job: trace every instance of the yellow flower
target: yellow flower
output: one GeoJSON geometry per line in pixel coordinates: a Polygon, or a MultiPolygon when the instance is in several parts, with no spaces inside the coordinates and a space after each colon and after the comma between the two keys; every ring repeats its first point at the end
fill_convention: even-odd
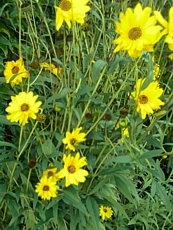
{"type": "Polygon", "coordinates": [[[43,173],[43,177],[45,177],[46,175],[47,178],[52,177],[52,179],[54,179],[56,181],[59,179],[58,176],[57,168],[49,168],[51,169],[44,170],[43,173]]]}
{"type": "Polygon", "coordinates": [[[135,87],[135,91],[131,93],[136,103],[136,108],[137,112],[141,113],[142,119],[145,119],[147,114],[153,114],[154,112],[154,110],[156,110],[160,109],[160,106],[165,104],[159,98],[162,94],[163,93],[163,89],[161,88],[159,88],[159,83],[156,81],[151,82],[144,90],[141,90],[141,87],[145,80],[146,79],[138,79],[138,80],[135,87]]]}
{"type": "Polygon", "coordinates": [[[109,207],[108,207],[101,205],[100,209],[99,207],[100,213],[100,215],[103,221],[104,220],[107,218],[111,218],[111,217],[113,213],[112,209],[109,207]]]}
{"type": "Polygon", "coordinates": [[[22,125],[24,125],[29,122],[28,121],[29,118],[36,119],[36,114],[39,110],[41,108],[39,108],[42,103],[41,101],[36,102],[38,95],[34,96],[33,93],[34,92],[25,93],[27,92],[20,92],[18,95],[10,97],[12,101],[8,104],[10,105],[6,108],[6,112],[8,112],[7,119],[11,121],[12,122],[18,122],[22,125]]]}
{"type": "Polygon", "coordinates": [[[76,22],[82,24],[84,23],[84,19],[86,15],[86,11],[87,13],[90,9],[90,7],[86,5],[89,1],[90,0],[61,0],[59,7],[55,6],[56,12],[56,30],[59,30],[62,25],[63,21],[65,21],[70,29],[71,27],[71,22],[76,22]]]}
{"type": "Polygon", "coordinates": [[[122,133],[123,139],[125,137],[129,137],[129,133],[128,128],[124,128],[122,129],[122,133]]]}
{"type": "Polygon", "coordinates": [[[64,137],[62,141],[66,146],[67,144],[66,149],[71,149],[69,150],[75,151],[75,146],[79,145],[77,144],[86,140],[86,137],[85,139],[86,134],[84,133],[79,133],[82,128],[82,127],[78,128],[77,128],[72,131],[72,133],[68,132],[66,132],[66,136],[65,139],[64,137]]]}
{"type": "Polygon", "coordinates": [[[53,197],[56,197],[57,195],[57,190],[60,188],[56,185],[56,181],[51,177],[48,178],[47,176],[43,176],[40,181],[36,186],[36,190],[35,190],[38,195],[39,196],[44,200],[49,200],[53,197]]]}
{"type": "Polygon", "coordinates": [[[169,10],[169,21],[167,22],[163,17],[159,11],[154,11],[154,13],[158,21],[164,28],[162,32],[161,33],[160,37],[164,35],[167,35],[165,39],[165,42],[168,43],[169,48],[172,52],[173,50],[173,26],[172,28],[173,22],[173,8],[172,6],[169,10]]]}
{"type": "Polygon", "coordinates": [[[64,168],[58,173],[58,177],[60,178],[64,178],[64,176],[66,180],[65,182],[65,186],[67,187],[72,184],[77,185],[78,185],[79,182],[85,182],[86,178],[85,178],[88,174],[88,172],[86,170],[82,169],[81,168],[86,165],[87,165],[86,158],[87,157],[81,157],[80,159],[80,154],[78,153],[76,153],[75,157],[71,156],[71,154],[67,156],[64,153],[63,160],[64,164],[64,168]]]}
{"type": "Polygon", "coordinates": [[[13,88],[15,84],[16,85],[22,82],[22,78],[28,78],[29,76],[29,72],[25,69],[24,64],[22,59],[21,58],[16,61],[12,61],[6,62],[5,67],[4,74],[6,82],[7,83],[11,82],[10,83],[13,88]]]}
{"type": "Polygon", "coordinates": [[[49,64],[45,62],[41,63],[40,62],[40,67],[45,69],[46,71],[50,71],[51,72],[55,75],[60,77],[62,72],[62,68],[57,67],[53,64],[51,63],[49,64]]]}
{"type": "Polygon", "coordinates": [[[117,45],[117,46],[113,52],[117,52],[121,50],[126,50],[131,57],[139,57],[142,53],[143,50],[150,52],[153,51],[153,47],[154,45],[158,40],[161,27],[154,24],[156,24],[156,20],[155,16],[150,16],[151,11],[151,7],[145,7],[144,10],[139,2],[134,9],[134,11],[131,10],[133,9],[127,8],[125,14],[121,12],[120,15],[120,22],[115,22],[116,27],[116,31],[120,36],[113,41],[113,43],[117,45]]]}

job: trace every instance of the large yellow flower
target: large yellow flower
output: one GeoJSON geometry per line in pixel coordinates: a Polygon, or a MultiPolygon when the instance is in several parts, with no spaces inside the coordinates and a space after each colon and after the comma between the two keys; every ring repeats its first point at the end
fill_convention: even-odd
{"type": "Polygon", "coordinates": [[[22,125],[24,125],[29,122],[28,121],[29,118],[36,119],[36,114],[39,110],[41,108],[39,108],[42,103],[41,101],[36,102],[38,95],[33,96],[33,92],[25,93],[27,92],[20,92],[18,95],[10,97],[12,101],[8,104],[10,105],[6,108],[6,112],[8,112],[7,119],[11,121],[12,122],[18,122],[22,125]]]}
{"type": "Polygon", "coordinates": [[[22,59],[21,58],[16,61],[12,61],[6,62],[5,67],[4,74],[6,82],[6,83],[10,83],[13,88],[15,84],[16,85],[22,82],[22,78],[28,78],[29,76],[29,72],[25,69],[24,64],[22,59]]]}
{"type": "Polygon", "coordinates": [[[113,43],[117,45],[114,51],[115,52],[117,52],[121,50],[126,50],[131,57],[139,57],[142,53],[143,50],[150,52],[153,51],[153,47],[156,42],[158,41],[161,28],[160,26],[156,25],[156,20],[155,16],[150,16],[151,11],[151,7],[145,7],[144,10],[139,2],[134,9],[134,11],[131,10],[133,9],[127,8],[125,14],[121,12],[120,15],[120,22],[115,22],[116,27],[116,31],[120,36],[113,41],[113,43]]]}
{"type": "Polygon", "coordinates": [[[134,99],[136,104],[136,108],[137,112],[141,113],[142,119],[145,119],[147,114],[153,114],[154,112],[154,110],[156,110],[160,109],[160,106],[164,105],[164,101],[163,103],[159,98],[162,94],[163,93],[163,89],[159,87],[159,83],[156,81],[151,82],[144,90],[141,90],[142,84],[143,84],[145,79],[138,79],[138,80],[135,87],[135,91],[131,93],[134,99]]]}
{"type": "Polygon", "coordinates": [[[88,172],[86,170],[82,169],[81,168],[86,165],[87,165],[86,158],[87,157],[81,157],[80,159],[80,154],[78,153],[76,153],[75,157],[74,157],[70,155],[66,156],[64,153],[63,160],[64,164],[64,168],[58,173],[58,177],[60,178],[64,178],[64,176],[66,180],[65,182],[65,186],[67,187],[72,184],[77,185],[78,185],[79,182],[85,182],[86,178],[85,178],[88,174],[88,172]]]}
{"type": "Polygon", "coordinates": [[[111,218],[111,217],[113,213],[112,209],[109,207],[108,207],[101,205],[99,209],[100,211],[100,215],[103,221],[104,220],[107,218],[111,218]]]}
{"type": "Polygon", "coordinates": [[[57,195],[57,190],[60,188],[56,185],[56,181],[51,177],[48,178],[47,176],[43,176],[40,181],[36,186],[36,190],[35,190],[38,195],[39,196],[44,200],[49,200],[53,197],[56,197],[57,195]]]}
{"type": "Polygon", "coordinates": [[[172,27],[173,23],[173,7],[171,7],[169,11],[169,20],[167,21],[165,20],[159,11],[154,11],[154,13],[158,21],[164,28],[162,32],[161,31],[161,36],[166,35],[165,42],[168,43],[169,48],[172,52],[173,50],[173,25],[172,27]]]}
{"type": "Polygon", "coordinates": [[[59,7],[55,6],[56,12],[56,29],[59,30],[62,25],[63,21],[65,21],[70,29],[71,27],[71,22],[76,22],[82,24],[84,23],[84,19],[86,15],[86,11],[87,13],[90,9],[90,7],[86,5],[89,1],[90,0],[61,0],[59,7]]]}
{"type": "Polygon", "coordinates": [[[79,128],[77,128],[72,131],[72,133],[68,132],[66,132],[66,137],[61,141],[66,145],[66,149],[71,149],[69,150],[75,151],[75,146],[79,145],[77,144],[86,140],[86,134],[84,133],[79,133],[82,128],[82,127],[79,128]]]}

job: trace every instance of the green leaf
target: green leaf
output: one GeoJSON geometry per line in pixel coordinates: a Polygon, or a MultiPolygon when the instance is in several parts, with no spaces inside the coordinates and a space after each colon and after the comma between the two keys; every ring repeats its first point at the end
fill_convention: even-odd
{"type": "Polygon", "coordinates": [[[153,71],[150,71],[143,83],[140,89],[140,91],[141,91],[147,88],[152,81],[154,76],[154,75],[153,71]]]}
{"type": "Polygon", "coordinates": [[[101,132],[100,132],[93,131],[89,134],[87,139],[90,140],[88,139],[95,140],[104,140],[104,138],[101,132]]]}
{"type": "Polygon", "coordinates": [[[86,205],[91,218],[91,222],[90,223],[92,222],[93,226],[95,230],[100,230],[99,225],[99,207],[97,203],[94,198],[90,197],[88,197],[86,201],[86,205]]]}
{"type": "Polygon", "coordinates": [[[64,195],[63,199],[65,203],[70,204],[75,207],[82,212],[87,215],[88,215],[87,211],[84,205],[81,201],[79,195],[78,197],[78,192],[71,186],[69,187],[65,189],[64,189],[63,193],[64,191],[64,195]]]}
{"type": "Polygon", "coordinates": [[[3,52],[5,56],[6,57],[7,57],[8,51],[8,47],[6,45],[2,44],[0,44],[0,48],[3,52]]]}
{"type": "MultiPolygon", "coordinates": [[[[123,175],[119,174],[117,174],[116,177],[118,177],[121,181],[122,182],[128,187],[128,189],[133,196],[134,196],[136,201],[139,203],[139,198],[138,193],[135,186],[128,178],[123,175]]],[[[118,188],[119,190],[119,187],[118,188]]]]}
{"type": "Polygon", "coordinates": [[[80,121],[81,121],[82,116],[82,112],[81,108],[74,108],[73,111],[75,114],[79,122],[80,121]]]}
{"type": "Polygon", "coordinates": [[[140,159],[149,159],[157,156],[161,156],[159,155],[164,152],[163,151],[162,149],[157,149],[159,150],[154,150],[148,151],[143,154],[140,159]]]}
{"type": "Polygon", "coordinates": [[[51,154],[52,153],[56,152],[56,148],[55,148],[54,144],[53,144],[51,139],[47,139],[43,144],[42,146],[42,150],[44,154],[45,156],[46,154],[46,156],[51,154]]]}
{"type": "Polygon", "coordinates": [[[43,208],[41,204],[39,203],[38,202],[36,207],[40,217],[43,221],[46,221],[45,210],[43,210],[43,208]]]}
{"type": "Polygon", "coordinates": [[[16,149],[18,148],[14,145],[8,142],[2,141],[0,141],[0,146],[6,146],[11,147],[15,149],[16,149]]]}
{"type": "Polygon", "coordinates": [[[134,200],[129,190],[128,186],[120,177],[116,176],[115,179],[117,186],[116,186],[119,191],[131,202],[137,206],[136,202],[135,198],[134,200]]]}
{"type": "Polygon", "coordinates": [[[92,191],[87,195],[91,195],[95,193],[101,188],[102,188],[103,185],[107,182],[108,178],[103,178],[105,179],[100,180],[98,184],[97,182],[97,185],[92,189],[94,190],[90,190],[92,191]]]}
{"type": "Polygon", "coordinates": [[[154,162],[153,165],[154,169],[149,168],[148,170],[151,174],[152,172],[152,175],[156,177],[160,180],[165,181],[165,175],[162,169],[161,169],[159,160],[156,160],[155,164],[154,162]]]}
{"type": "Polygon", "coordinates": [[[112,158],[107,161],[109,162],[123,163],[130,163],[132,160],[133,159],[129,156],[118,156],[116,157],[112,157],[112,158]]]}
{"type": "Polygon", "coordinates": [[[156,192],[159,196],[163,202],[166,207],[167,210],[169,211],[170,210],[172,206],[170,201],[168,197],[165,189],[160,183],[156,182],[155,181],[156,185],[156,192]]]}
{"type": "Polygon", "coordinates": [[[44,103],[42,107],[43,109],[46,108],[47,108],[48,104],[51,104],[49,103],[54,104],[52,103],[58,99],[66,97],[67,94],[73,91],[71,90],[73,89],[68,88],[64,88],[60,93],[55,94],[47,99],[45,103],[44,103]]]}
{"type": "Polygon", "coordinates": [[[92,71],[92,75],[93,83],[95,84],[97,81],[99,77],[100,73],[104,67],[107,63],[105,61],[101,60],[98,60],[94,63],[92,71]]]}
{"type": "Polygon", "coordinates": [[[6,186],[7,188],[6,184],[0,184],[0,204],[3,199],[6,193],[6,186]]]}

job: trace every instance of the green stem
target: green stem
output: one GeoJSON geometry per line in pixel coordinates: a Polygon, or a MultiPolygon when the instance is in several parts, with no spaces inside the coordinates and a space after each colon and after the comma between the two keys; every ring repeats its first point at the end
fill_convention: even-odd
{"type": "Polygon", "coordinates": [[[41,13],[41,15],[45,24],[47,31],[49,35],[50,40],[54,54],[55,58],[57,58],[57,56],[54,44],[52,38],[52,36],[50,32],[49,26],[48,26],[46,18],[44,13],[39,3],[37,4],[39,9],[41,13]]]}
{"type": "Polygon", "coordinates": [[[89,106],[90,105],[92,96],[94,95],[96,91],[99,86],[103,76],[104,76],[104,74],[107,68],[107,66],[105,66],[103,70],[101,75],[100,76],[94,89],[92,93],[90,98],[87,103],[81,117],[81,120],[78,122],[77,127],[79,127],[81,122],[84,117],[89,106]]]}

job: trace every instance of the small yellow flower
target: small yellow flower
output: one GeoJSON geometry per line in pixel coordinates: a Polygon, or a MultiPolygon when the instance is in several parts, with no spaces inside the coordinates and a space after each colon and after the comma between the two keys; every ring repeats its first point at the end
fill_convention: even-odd
{"type": "Polygon", "coordinates": [[[29,72],[25,69],[24,64],[22,59],[21,58],[16,61],[10,61],[6,62],[5,67],[4,74],[6,82],[6,83],[10,83],[13,88],[15,84],[16,85],[22,82],[22,78],[28,78],[29,76],[29,72]]]}
{"type": "Polygon", "coordinates": [[[62,142],[66,145],[66,149],[71,149],[69,150],[75,151],[75,147],[79,144],[78,143],[82,142],[86,140],[86,134],[84,133],[79,133],[82,128],[82,127],[78,128],[77,128],[72,131],[72,133],[68,132],[66,132],[66,136],[67,137],[63,138],[62,142]]]}
{"type": "Polygon", "coordinates": [[[51,169],[44,170],[43,173],[43,177],[46,176],[47,178],[52,177],[52,179],[54,179],[56,181],[59,179],[58,176],[57,168],[49,168],[51,169]]]}
{"type": "Polygon", "coordinates": [[[41,62],[43,63],[40,63],[40,67],[46,69],[44,70],[49,71],[55,75],[60,77],[62,73],[62,68],[58,67],[57,67],[52,63],[49,64],[45,62],[41,62]]]}
{"type": "Polygon", "coordinates": [[[108,207],[101,205],[100,209],[99,207],[100,213],[100,215],[103,221],[104,220],[107,218],[111,218],[111,217],[113,213],[112,209],[109,207],[108,207]]]}
{"type": "Polygon", "coordinates": [[[129,133],[128,128],[123,128],[122,131],[122,136],[125,137],[129,137],[129,133]]]}
{"type": "Polygon", "coordinates": [[[64,20],[67,24],[70,29],[71,27],[71,22],[76,22],[82,24],[84,23],[84,19],[86,15],[86,11],[87,13],[90,9],[90,7],[86,5],[89,1],[90,0],[61,0],[59,6],[55,6],[56,12],[56,30],[59,30],[63,23],[64,20]]]}
{"type": "Polygon", "coordinates": [[[120,15],[120,22],[115,22],[116,28],[116,32],[120,36],[114,40],[113,43],[117,45],[114,51],[115,52],[117,52],[121,50],[126,50],[131,57],[139,57],[142,53],[143,49],[145,51],[152,52],[154,44],[158,41],[161,28],[162,27],[154,24],[156,24],[156,20],[155,16],[150,16],[152,9],[149,7],[145,7],[144,10],[139,2],[135,7],[133,12],[131,8],[127,8],[125,14],[121,12],[120,15]]]}
{"type": "Polygon", "coordinates": [[[54,197],[57,197],[57,190],[60,188],[56,185],[56,181],[51,177],[48,178],[47,176],[43,176],[40,181],[36,186],[36,190],[35,190],[38,195],[39,196],[44,200],[49,200],[54,197]]]}
{"type": "Polygon", "coordinates": [[[138,79],[138,80],[135,87],[135,91],[131,93],[133,94],[132,95],[136,104],[136,108],[137,112],[141,113],[142,119],[145,119],[147,114],[153,114],[154,112],[154,110],[156,110],[160,109],[160,106],[165,104],[159,98],[162,94],[163,93],[163,89],[159,87],[159,83],[156,81],[151,82],[144,90],[141,90],[142,85],[145,80],[146,79],[138,79]]]}
{"type": "Polygon", "coordinates": [[[63,160],[64,164],[64,168],[58,173],[58,177],[61,178],[65,178],[65,186],[67,187],[71,185],[71,184],[78,185],[80,181],[81,183],[85,182],[86,178],[84,177],[88,176],[88,171],[81,169],[83,166],[87,165],[86,157],[81,157],[80,159],[80,154],[78,153],[76,153],[75,157],[71,156],[71,154],[67,156],[64,153],[63,160]]]}
{"type": "Polygon", "coordinates": [[[6,112],[8,112],[7,119],[11,121],[12,122],[18,122],[22,125],[24,125],[29,122],[28,121],[29,118],[36,119],[36,113],[38,113],[40,106],[43,103],[40,101],[36,102],[38,95],[34,96],[33,93],[34,92],[25,93],[27,92],[20,92],[18,95],[10,97],[12,101],[8,104],[10,105],[6,108],[6,112]]]}

